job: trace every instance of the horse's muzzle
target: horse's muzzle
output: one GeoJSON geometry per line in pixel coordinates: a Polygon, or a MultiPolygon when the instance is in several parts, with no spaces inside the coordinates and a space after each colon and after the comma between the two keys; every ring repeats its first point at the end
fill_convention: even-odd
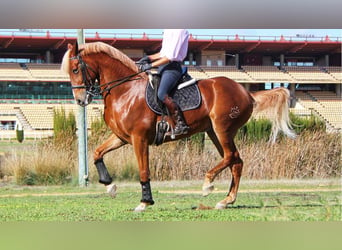
{"type": "Polygon", "coordinates": [[[79,95],[75,95],[75,99],[77,104],[83,107],[84,107],[91,103],[92,101],[92,95],[91,95],[86,92],[83,92],[85,93],[79,95]]]}

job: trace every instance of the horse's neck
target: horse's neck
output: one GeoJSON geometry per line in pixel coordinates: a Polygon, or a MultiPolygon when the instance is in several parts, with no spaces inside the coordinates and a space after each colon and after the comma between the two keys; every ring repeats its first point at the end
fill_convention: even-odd
{"type": "Polygon", "coordinates": [[[102,85],[103,89],[108,88],[112,89],[112,94],[116,95],[120,95],[129,90],[134,85],[136,90],[137,81],[147,82],[147,77],[143,73],[138,76],[133,76],[137,72],[131,69],[117,60],[111,58],[109,59],[101,60],[101,59],[97,61],[100,72],[100,85],[102,85]],[[125,79],[130,76],[133,78],[125,82],[125,79]],[[117,85],[117,86],[111,88],[111,86],[117,85]],[[121,83],[119,82],[124,81],[121,83]],[[111,83],[108,85],[106,84],[111,83]]]}
{"type": "Polygon", "coordinates": [[[113,60],[107,61],[107,60],[100,64],[100,70],[102,74],[102,79],[103,83],[109,82],[124,78],[130,75],[133,75],[135,72],[116,60],[111,59],[113,60]]]}

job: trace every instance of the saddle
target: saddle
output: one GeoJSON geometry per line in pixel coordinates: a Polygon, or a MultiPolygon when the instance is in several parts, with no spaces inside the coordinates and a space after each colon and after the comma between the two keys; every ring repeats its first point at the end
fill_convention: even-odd
{"type": "MultiPolygon", "coordinates": [[[[158,100],[157,94],[160,81],[160,74],[155,74],[149,73],[149,83],[146,88],[146,102],[149,108],[158,115],[162,115],[162,120],[158,122],[156,126],[156,132],[155,144],[158,145],[162,144],[165,138],[165,136],[170,135],[173,140],[175,138],[172,134],[172,129],[168,123],[166,119],[168,112],[166,108],[163,103],[158,100]],[[166,133],[170,130],[171,128],[171,133],[166,133]]],[[[198,108],[201,103],[201,94],[197,84],[197,80],[192,78],[188,73],[186,67],[182,67],[182,75],[175,88],[169,94],[172,98],[177,104],[182,111],[192,110],[198,108]]]]}
{"type": "MultiPolygon", "coordinates": [[[[201,103],[201,95],[199,89],[197,85],[197,80],[191,77],[187,72],[187,68],[183,66],[182,71],[183,69],[182,75],[175,88],[169,93],[171,97],[177,104],[182,111],[185,111],[195,109],[199,107],[201,103]]],[[[149,78],[150,78],[149,83],[146,88],[146,101],[150,109],[154,112],[159,115],[166,115],[167,111],[163,103],[158,100],[157,94],[160,81],[160,75],[150,73],[149,78]]]]}

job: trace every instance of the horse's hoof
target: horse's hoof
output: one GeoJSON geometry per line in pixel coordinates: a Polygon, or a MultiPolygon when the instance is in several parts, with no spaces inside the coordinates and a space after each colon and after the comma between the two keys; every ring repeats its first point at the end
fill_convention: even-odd
{"type": "Polygon", "coordinates": [[[107,192],[110,196],[110,197],[115,198],[117,193],[116,190],[117,190],[117,186],[115,184],[111,184],[106,186],[107,192]]]}
{"type": "Polygon", "coordinates": [[[204,186],[202,188],[202,194],[203,196],[207,196],[211,193],[212,193],[214,189],[214,185],[212,184],[208,184],[210,185],[204,186]]]}
{"type": "Polygon", "coordinates": [[[226,204],[221,202],[220,202],[216,204],[215,209],[222,210],[222,209],[226,209],[226,204]]]}
{"type": "Polygon", "coordinates": [[[134,212],[142,212],[146,210],[147,204],[142,202],[142,203],[139,204],[134,210],[134,212]]]}

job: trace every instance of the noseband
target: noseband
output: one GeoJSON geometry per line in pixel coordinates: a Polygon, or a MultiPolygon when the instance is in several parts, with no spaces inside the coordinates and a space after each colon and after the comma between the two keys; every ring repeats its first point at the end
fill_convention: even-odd
{"type": "MultiPolygon", "coordinates": [[[[71,88],[74,89],[86,89],[87,94],[93,97],[95,96],[99,96],[104,93],[109,91],[113,88],[122,84],[123,83],[130,81],[141,79],[141,77],[135,78],[131,78],[141,73],[143,72],[138,72],[122,78],[106,83],[102,84],[98,84],[99,82],[99,76],[97,72],[91,67],[86,63],[83,60],[80,54],[77,55],[68,59],[73,60],[78,60],[79,62],[82,75],[82,81],[85,85],[72,85],[71,88]],[[89,72],[89,70],[93,72],[96,76],[92,78],[89,72]],[[105,87],[102,89],[100,88],[105,87]]],[[[73,73],[78,73],[78,68],[77,70],[73,70],[73,73]]]]}
{"type": "MultiPolygon", "coordinates": [[[[71,57],[70,56],[70,60],[78,60],[80,65],[80,69],[82,74],[82,81],[85,85],[76,85],[78,86],[72,85],[71,88],[74,89],[86,89],[87,94],[91,95],[92,96],[97,96],[101,94],[100,86],[97,83],[98,77],[99,79],[97,72],[91,67],[83,61],[82,57],[78,54],[77,56],[71,57]],[[95,75],[94,79],[92,78],[89,72],[90,69],[95,75]]],[[[73,73],[77,73],[78,69],[74,70],[73,69],[73,73]]]]}

